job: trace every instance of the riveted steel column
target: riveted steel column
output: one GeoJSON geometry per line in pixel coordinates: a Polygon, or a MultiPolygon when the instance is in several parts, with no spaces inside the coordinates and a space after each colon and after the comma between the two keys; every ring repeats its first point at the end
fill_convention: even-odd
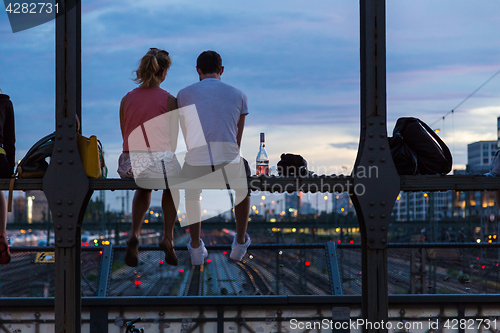
{"type": "MultiPolygon", "coordinates": [[[[361,78],[361,129],[359,149],[353,173],[354,187],[350,194],[355,207],[359,221],[362,240],[362,315],[364,319],[373,323],[387,322],[388,315],[387,258],[387,231],[393,206],[400,189],[400,180],[391,157],[386,126],[386,87],[385,44],[385,0],[360,0],[361,78]]],[[[364,326],[362,331],[375,332],[387,332],[387,329],[371,329],[364,326]]]]}
{"type": "Polygon", "coordinates": [[[77,125],[76,116],[81,116],[81,11],[80,2],[76,0],[62,0],[58,2],[60,15],[56,19],[56,138],[50,164],[43,180],[43,189],[48,200],[53,219],[55,234],[55,331],[67,333],[81,332],[80,248],[81,224],[86,207],[92,193],[89,187],[89,183],[80,160],[77,145],[77,125]]]}

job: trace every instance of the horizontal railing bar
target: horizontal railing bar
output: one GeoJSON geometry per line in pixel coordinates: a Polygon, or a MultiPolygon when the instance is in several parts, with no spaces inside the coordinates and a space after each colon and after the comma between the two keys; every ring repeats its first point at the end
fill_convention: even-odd
{"type": "MultiPolygon", "coordinates": [[[[247,179],[249,187],[253,190],[279,192],[279,193],[300,191],[307,192],[341,192],[353,190],[354,180],[350,175],[346,177],[340,176],[294,177],[278,177],[272,176],[268,177],[258,176],[254,176],[247,179]]],[[[474,191],[495,190],[500,189],[500,177],[489,177],[477,175],[452,175],[448,176],[432,175],[418,175],[416,176],[401,176],[401,191],[445,191],[449,190],[464,191],[474,191]]],[[[90,179],[90,189],[95,190],[129,190],[141,188],[132,179],[128,180],[116,179],[90,179]]],[[[16,179],[14,186],[14,190],[43,190],[42,179],[16,179]]],[[[10,179],[0,179],[0,190],[9,190],[10,179]]],[[[216,189],[220,188],[220,184],[206,184],[206,189],[216,189]]],[[[188,180],[178,179],[179,184],[188,180]]],[[[199,185],[189,185],[189,188],[193,188],[199,185]]]]}
{"type": "MultiPolygon", "coordinates": [[[[14,190],[41,190],[43,189],[42,182],[42,178],[38,178],[34,179],[16,179],[14,183],[14,190]]],[[[0,179],[0,190],[9,190],[10,183],[11,179],[7,178],[3,178],[5,179],[0,179]]]]}
{"type": "MultiPolygon", "coordinates": [[[[301,244],[252,244],[249,246],[249,250],[255,249],[256,250],[265,250],[269,249],[273,250],[294,249],[326,249],[326,243],[303,243],[301,244]]],[[[54,251],[54,247],[35,247],[23,246],[17,247],[13,246],[9,248],[11,252],[31,252],[54,251]]],[[[207,245],[204,246],[209,250],[226,250],[231,249],[231,244],[219,245],[207,245]]],[[[82,247],[82,252],[89,251],[99,251],[103,250],[104,246],[90,246],[88,247],[82,247]]],[[[158,245],[148,245],[146,246],[139,246],[139,250],[159,250],[158,245]]],[[[175,247],[176,250],[188,250],[186,245],[176,246],[175,247]]],[[[113,246],[113,250],[125,250],[127,246],[113,246]]]]}
{"type": "MultiPolygon", "coordinates": [[[[87,307],[92,306],[110,306],[137,307],[142,306],[147,307],[160,306],[164,307],[173,306],[210,306],[231,305],[254,306],[268,306],[287,305],[291,306],[328,305],[338,306],[342,305],[361,306],[361,295],[316,295],[314,296],[161,296],[149,297],[145,296],[123,297],[82,297],[82,305],[87,307]]],[[[444,294],[420,295],[388,295],[389,304],[396,305],[406,304],[424,305],[447,305],[451,306],[461,304],[498,304],[498,295],[492,294],[468,294],[462,295],[444,294]]],[[[0,305],[0,309],[11,307],[24,307],[30,309],[41,307],[54,307],[54,297],[43,298],[39,297],[3,297],[0,305]]]]}
{"type": "MultiPolygon", "coordinates": [[[[255,176],[248,178],[248,184],[253,191],[289,192],[301,191],[306,192],[341,192],[353,190],[354,180],[351,176],[338,176],[296,177],[272,177],[255,176]]],[[[450,190],[461,191],[491,191],[500,189],[500,177],[489,177],[477,175],[452,175],[448,176],[432,175],[401,176],[401,191],[446,191],[450,190]]],[[[140,188],[133,179],[121,180],[123,179],[90,179],[90,188],[93,190],[132,190],[140,188]]],[[[34,179],[16,179],[14,186],[14,190],[42,190],[42,178],[34,179]]],[[[9,190],[10,179],[0,179],[0,190],[9,190]]],[[[206,188],[220,188],[220,184],[208,184],[206,188]]],[[[178,179],[180,183],[184,181],[183,179],[178,179]]],[[[191,188],[196,185],[190,185],[191,188]]]]}
{"type": "MultiPolygon", "coordinates": [[[[387,243],[388,248],[496,248],[500,247],[500,243],[478,243],[474,242],[456,243],[441,243],[435,242],[437,243],[387,243]]],[[[361,243],[351,243],[353,244],[345,243],[337,243],[337,248],[341,249],[346,248],[361,248],[361,243]]]]}
{"type": "MultiPolygon", "coordinates": [[[[387,243],[388,248],[479,248],[500,248],[500,243],[480,243],[468,242],[466,243],[387,243]]],[[[249,246],[249,250],[268,250],[305,249],[326,249],[326,243],[303,243],[301,244],[252,244],[249,246]]],[[[54,247],[46,246],[41,247],[19,246],[11,246],[9,248],[11,252],[31,252],[54,251],[54,247]]],[[[359,243],[336,243],[337,249],[361,249],[361,244],[359,243]]],[[[208,250],[226,250],[231,249],[231,244],[218,245],[206,245],[205,245],[208,250]]],[[[87,247],[82,247],[82,252],[95,252],[103,250],[104,246],[91,246],[87,247]]],[[[155,245],[148,245],[146,246],[139,246],[139,249],[144,250],[159,250],[159,247],[155,245]]],[[[176,250],[187,250],[187,245],[176,246],[175,247],[176,250]]],[[[124,246],[113,246],[113,249],[121,251],[127,248],[124,246]]]]}
{"type": "Polygon", "coordinates": [[[432,175],[421,176],[420,174],[416,176],[400,176],[401,182],[400,180],[401,191],[445,191],[449,190],[462,191],[472,191],[495,190],[500,190],[500,177],[488,177],[480,175],[452,175],[448,176],[432,175]]]}
{"type": "MultiPolygon", "coordinates": [[[[355,215],[345,220],[340,221],[340,218],[334,223],[331,212],[328,217],[329,221],[323,217],[317,220],[313,219],[307,220],[290,221],[284,220],[277,220],[276,222],[264,221],[257,221],[253,220],[248,224],[248,229],[257,228],[311,228],[330,229],[352,227],[358,227],[359,223],[355,215]]],[[[7,224],[7,230],[17,230],[22,229],[45,230],[49,227],[53,230],[52,222],[44,222],[22,223],[17,222],[7,224]]],[[[208,230],[216,228],[228,228],[235,229],[234,221],[226,221],[222,220],[218,221],[205,220],[202,224],[202,229],[208,230]]],[[[400,220],[390,222],[389,226],[406,227],[413,227],[423,225],[428,226],[431,221],[419,220],[408,221],[400,220]]],[[[121,231],[130,230],[131,221],[113,221],[105,222],[108,230],[114,230],[117,224],[121,231]]],[[[84,221],[85,230],[98,230],[102,228],[103,223],[99,222],[84,221]]],[[[435,221],[441,226],[448,225],[461,225],[470,221],[463,219],[459,221],[447,220],[439,220],[435,221]]],[[[143,228],[148,229],[159,229],[163,230],[164,226],[163,222],[157,222],[151,221],[143,228]]]]}

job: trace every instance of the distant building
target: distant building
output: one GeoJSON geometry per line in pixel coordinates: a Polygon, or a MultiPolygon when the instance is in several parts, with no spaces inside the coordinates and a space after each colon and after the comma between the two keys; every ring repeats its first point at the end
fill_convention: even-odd
{"type": "Polygon", "coordinates": [[[316,214],[317,212],[317,211],[310,202],[303,202],[302,204],[301,211],[300,209],[301,214],[316,214]]]}
{"type": "Polygon", "coordinates": [[[291,209],[292,209],[296,211],[300,211],[302,213],[301,209],[302,205],[302,197],[303,193],[301,192],[295,192],[290,194],[286,193],[285,196],[285,211],[287,212],[291,209]]]}
{"type": "Polygon", "coordinates": [[[500,117],[497,117],[497,148],[500,149],[500,117]]]}
{"type": "Polygon", "coordinates": [[[447,192],[435,192],[431,193],[417,192],[400,192],[395,203],[393,210],[396,220],[403,221],[425,221],[431,218],[436,221],[449,219],[452,215],[450,203],[450,196],[453,191],[449,191],[447,192]]]}
{"type": "Polygon", "coordinates": [[[339,214],[346,214],[350,212],[355,212],[355,210],[350,198],[349,194],[347,192],[344,192],[340,193],[333,193],[332,196],[332,211],[339,214]]]}
{"type": "Polygon", "coordinates": [[[27,222],[26,207],[26,201],[24,197],[23,198],[22,193],[20,190],[21,194],[17,197],[13,198],[12,203],[13,219],[14,223],[23,223],[27,222]]]}
{"type": "Polygon", "coordinates": [[[467,149],[468,161],[467,165],[469,173],[478,173],[483,174],[488,172],[491,163],[496,152],[498,148],[498,141],[479,141],[468,144],[467,149]]]}
{"type": "Polygon", "coordinates": [[[35,191],[31,190],[25,192],[26,208],[26,222],[31,223],[35,223],[44,222],[49,220],[49,208],[47,199],[43,191],[35,191]]]}

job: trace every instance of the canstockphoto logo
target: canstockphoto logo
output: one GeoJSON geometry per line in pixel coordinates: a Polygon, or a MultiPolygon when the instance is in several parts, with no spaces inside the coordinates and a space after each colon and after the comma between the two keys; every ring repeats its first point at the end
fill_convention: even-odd
{"type": "Polygon", "coordinates": [[[54,1],[56,0],[28,1],[21,0],[15,1],[4,0],[5,9],[8,16],[13,33],[32,28],[50,21],[70,10],[74,9],[81,0],[54,1]]]}
{"type": "MultiPolygon", "coordinates": [[[[164,189],[169,188],[175,190],[184,189],[186,201],[199,201],[201,190],[222,191],[228,199],[221,203],[229,210],[242,201],[248,193],[248,186],[244,161],[240,154],[237,144],[225,142],[207,142],[201,124],[195,104],[168,112],[145,122],[133,130],[128,138],[130,165],[135,182],[139,187],[149,189],[164,189]],[[178,121],[182,130],[188,151],[174,154],[174,142],[177,138],[178,121]],[[182,171],[180,163],[183,159],[187,163],[182,171]]],[[[201,218],[196,205],[186,203],[186,209],[188,220],[184,219],[180,221],[182,226],[199,222],[201,218]]],[[[218,215],[214,213],[210,216],[205,214],[204,219],[218,215]]],[[[177,208],[180,202],[174,202],[177,208]]]]}

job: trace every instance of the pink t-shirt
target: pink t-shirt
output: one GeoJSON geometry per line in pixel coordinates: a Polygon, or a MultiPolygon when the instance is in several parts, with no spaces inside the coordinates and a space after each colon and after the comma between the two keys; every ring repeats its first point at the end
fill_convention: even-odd
{"type": "MultiPolygon", "coordinates": [[[[126,94],[123,112],[123,129],[124,133],[123,152],[129,151],[128,139],[131,133],[136,129],[142,126],[142,130],[145,140],[152,151],[171,151],[169,128],[169,117],[165,114],[168,112],[167,101],[170,94],[166,91],[158,87],[152,88],[145,88],[139,87],[126,94]],[[165,115],[162,117],[158,116],[165,115]]],[[[130,149],[134,150],[134,146],[130,149]]]]}

